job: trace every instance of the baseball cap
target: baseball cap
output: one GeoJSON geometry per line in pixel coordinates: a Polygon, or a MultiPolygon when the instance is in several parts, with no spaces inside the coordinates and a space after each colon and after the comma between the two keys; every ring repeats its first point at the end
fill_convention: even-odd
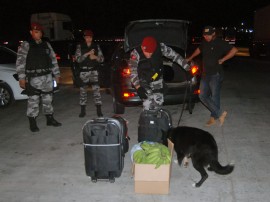
{"type": "Polygon", "coordinates": [[[141,46],[143,50],[147,52],[152,53],[156,50],[157,46],[157,42],[155,38],[151,36],[147,36],[149,37],[145,37],[142,42],[141,46]]]}
{"type": "Polygon", "coordinates": [[[43,28],[39,23],[33,22],[31,24],[31,30],[36,30],[43,31],[43,28]]]}
{"type": "Polygon", "coordinates": [[[214,27],[210,26],[205,26],[203,30],[203,35],[212,35],[216,30],[214,27]]]}
{"type": "Polygon", "coordinates": [[[93,37],[93,32],[90,30],[84,30],[84,36],[89,36],[93,37]]]}

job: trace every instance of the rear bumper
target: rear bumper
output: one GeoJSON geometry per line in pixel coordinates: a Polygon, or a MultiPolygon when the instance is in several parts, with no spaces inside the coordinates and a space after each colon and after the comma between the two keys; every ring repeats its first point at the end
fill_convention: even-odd
{"type": "MultiPolygon", "coordinates": [[[[186,87],[184,87],[176,89],[169,89],[167,93],[165,94],[164,99],[164,105],[183,104],[181,103],[188,102],[194,102],[194,103],[199,101],[198,95],[193,93],[199,87],[195,86],[190,87],[192,88],[188,87],[186,94],[185,96],[186,87]]],[[[132,88],[133,89],[125,89],[122,91],[114,92],[113,94],[115,98],[117,101],[118,102],[126,106],[137,106],[142,104],[142,100],[137,95],[136,90],[132,88]],[[123,96],[124,91],[126,93],[131,93],[136,94],[132,97],[129,97],[127,98],[123,96]]],[[[120,87],[115,87],[115,89],[124,89],[119,86],[120,87]]]]}

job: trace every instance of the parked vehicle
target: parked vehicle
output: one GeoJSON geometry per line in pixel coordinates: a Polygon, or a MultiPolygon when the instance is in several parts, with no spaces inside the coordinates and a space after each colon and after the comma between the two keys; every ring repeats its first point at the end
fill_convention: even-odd
{"type": "Polygon", "coordinates": [[[73,38],[72,29],[72,23],[71,18],[67,15],[60,13],[49,12],[47,13],[35,13],[31,15],[31,23],[36,22],[40,24],[43,28],[44,36],[48,38],[50,41],[54,41],[69,40],[73,38]]]}
{"type": "Polygon", "coordinates": [[[29,98],[25,95],[21,94],[22,90],[24,89],[20,88],[18,80],[18,76],[16,72],[16,64],[15,66],[16,58],[16,52],[15,52],[8,48],[3,46],[0,46],[0,107],[6,107],[13,103],[16,100],[21,100],[29,98]]]}
{"type": "MultiPolygon", "coordinates": [[[[16,100],[21,100],[28,99],[28,95],[22,94],[23,89],[19,86],[19,81],[18,76],[16,70],[16,65],[17,53],[12,50],[4,46],[0,46],[0,108],[4,108],[9,106],[10,105],[16,100]]],[[[53,80],[54,90],[54,92],[60,91],[55,80],[53,80]]]]}
{"type": "Polygon", "coordinates": [[[270,5],[266,6],[266,7],[256,10],[254,16],[254,36],[253,41],[250,47],[250,55],[254,57],[266,57],[270,60],[270,5]]]}
{"type": "Polygon", "coordinates": [[[31,17],[30,21],[39,23],[43,28],[43,33],[44,40],[49,41],[52,46],[56,54],[58,62],[60,66],[65,66],[69,65],[69,52],[70,46],[74,43],[74,33],[73,26],[71,18],[67,15],[60,13],[50,12],[46,12],[44,13],[35,13],[31,15],[31,17]]]}
{"type": "MultiPolygon", "coordinates": [[[[116,49],[112,57],[111,76],[111,93],[113,97],[113,103],[114,113],[121,114],[125,113],[125,107],[132,106],[137,106],[142,104],[142,101],[137,94],[135,89],[132,87],[130,79],[130,69],[129,65],[130,51],[141,43],[142,38],[147,35],[151,35],[157,38],[158,42],[163,42],[167,45],[170,46],[184,57],[187,50],[187,39],[188,21],[160,19],[162,20],[143,20],[130,22],[125,30],[125,38],[124,43],[120,43],[116,49]]],[[[168,88],[167,89],[164,98],[164,105],[171,104],[188,103],[188,109],[191,114],[195,104],[198,100],[199,86],[199,82],[198,67],[191,68],[193,72],[187,72],[177,64],[172,62],[165,58],[163,61],[164,67],[164,73],[163,78],[168,88]]]]}
{"type": "MultiPolygon", "coordinates": [[[[112,55],[114,50],[118,43],[114,40],[107,42],[109,41],[101,40],[95,40],[95,42],[99,45],[104,56],[104,62],[100,64],[99,65],[98,69],[99,75],[99,83],[101,88],[106,88],[106,92],[108,92],[111,84],[111,80],[110,78],[111,74],[110,71],[111,71],[110,67],[112,55]]],[[[79,42],[75,43],[72,43],[70,46],[69,54],[71,70],[72,72],[72,78],[74,87],[79,87],[79,83],[77,83],[76,78],[76,74],[79,75],[80,69],[79,65],[75,60],[75,56],[76,46],[79,42]]]]}

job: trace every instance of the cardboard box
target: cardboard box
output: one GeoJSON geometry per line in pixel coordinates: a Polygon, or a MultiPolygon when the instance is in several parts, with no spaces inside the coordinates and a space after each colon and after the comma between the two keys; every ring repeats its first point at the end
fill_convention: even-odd
{"type": "MultiPolygon", "coordinates": [[[[159,168],[155,169],[155,165],[151,164],[133,164],[133,170],[132,170],[134,178],[135,184],[135,193],[150,194],[168,194],[169,192],[170,183],[171,169],[172,161],[171,164],[165,165],[161,165],[159,168]]],[[[168,148],[170,149],[171,155],[171,160],[172,158],[174,145],[173,144],[169,139],[168,142],[168,148]]]]}

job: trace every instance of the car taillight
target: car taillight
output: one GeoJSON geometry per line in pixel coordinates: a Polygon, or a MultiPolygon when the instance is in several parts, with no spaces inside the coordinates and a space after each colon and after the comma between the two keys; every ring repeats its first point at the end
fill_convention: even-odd
{"type": "Polygon", "coordinates": [[[200,89],[196,89],[198,90],[194,90],[193,94],[198,95],[200,94],[200,89]]]}
{"type": "Polygon", "coordinates": [[[60,60],[62,58],[57,54],[55,54],[57,60],[60,60]]]}
{"type": "Polygon", "coordinates": [[[192,75],[194,75],[198,74],[199,70],[198,66],[195,65],[191,67],[190,71],[192,75]]]}
{"type": "Polygon", "coordinates": [[[123,95],[124,98],[134,97],[135,95],[135,93],[124,92],[123,95]]]}
{"type": "Polygon", "coordinates": [[[131,73],[130,68],[124,68],[122,71],[122,76],[126,77],[130,76],[131,73]]]}

